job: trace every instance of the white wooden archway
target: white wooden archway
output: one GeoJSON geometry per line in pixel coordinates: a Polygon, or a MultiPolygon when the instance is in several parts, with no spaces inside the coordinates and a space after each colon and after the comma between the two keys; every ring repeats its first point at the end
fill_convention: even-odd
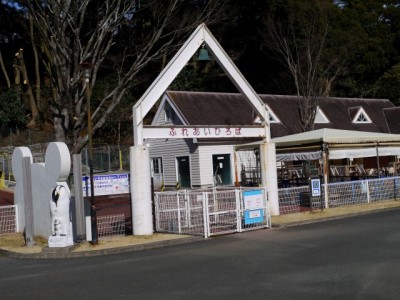
{"type": "Polygon", "coordinates": [[[256,126],[252,129],[247,130],[242,137],[261,136],[264,140],[260,147],[261,161],[262,183],[267,190],[272,215],[279,214],[276,171],[275,146],[270,141],[269,114],[266,106],[243,76],[204,23],[200,24],[146,91],[133,108],[133,122],[134,144],[130,151],[132,217],[133,235],[144,235],[153,233],[150,182],[150,165],[149,150],[143,143],[145,138],[161,138],[166,131],[143,127],[143,119],[192,57],[200,47],[204,46],[212,55],[239,91],[249,103],[262,121],[263,126],[256,126]]]}

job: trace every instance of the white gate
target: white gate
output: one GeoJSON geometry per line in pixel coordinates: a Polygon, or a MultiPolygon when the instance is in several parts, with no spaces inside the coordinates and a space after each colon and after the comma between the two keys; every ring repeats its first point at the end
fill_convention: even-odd
{"type": "Polygon", "coordinates": [[[187,234],[202,235],[206,237],[262,228],[266,227],[270,227],[270,214],[268,208],[265,190],[263,189],[244,190],[238,189],[232,189],[218,190],[215,189],[207,191],[186,190],[177,192],[163,192],[155,193],[155,201],[156,231],[183,234],[187,234]]]}

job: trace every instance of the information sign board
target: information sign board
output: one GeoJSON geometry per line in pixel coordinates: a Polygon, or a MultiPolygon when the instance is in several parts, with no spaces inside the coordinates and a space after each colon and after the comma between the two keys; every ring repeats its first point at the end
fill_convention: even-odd
{"type": "Polygon", "coordinates": [[[318,178],[312,178],[311,181],[310,186],[311,190],[311,194],[313,197],[316,196],[321,196],[321,188],[320,179],[318,178]]]}
{"type": "Polygon", "coordinates": [[[244,221],[245,225],[257,223],[260,223],[264,221],[264,195],[262,190],[253,190],[249,191],[243,191],[244,213],[244,221]]]}
{"type": "MultiPolygon", "coordinates": [[[[106,195],[121,194],[130,192],[129,174],[110,174],[106,175],[94,175],[93,179],[94,185],[94,192],[95,196],[106,195]]],[[[83,195],[86,197],[90,196],[91,192],[90,185],[90,176],[83,176],[82,179],[83,195]]]]}

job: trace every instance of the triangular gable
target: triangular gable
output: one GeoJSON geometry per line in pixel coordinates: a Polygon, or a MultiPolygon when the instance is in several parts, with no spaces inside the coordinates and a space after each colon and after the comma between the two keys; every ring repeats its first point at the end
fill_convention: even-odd
{"type": "Polygon", "coordinates": [[[330,123],[329,119],[326,116],[320,107],[318,105],[317,110],[317,111],[314,122],[316,124],[323,124],[330,123]]]}
{"type": "Polygon", "coordinates": [[[362,107],[360,107],[352,120],[352,123],[372,123],[371,119],[362,107]]]}
{"type": "MultiPolygon", "coordinates": [[[[268,117],[268,122],[271,123],[281,123],[280,119],[277,116],[268,106],[266,103],[265,105],[267,108],[269,119],[268,117]]],[[[260,117],[258,116],[257,116],[254,121],[255,124],[261,124],[262,122],[260,117]]]]}
{"type": "MultiPolygon", "coordinates": [[[[264,104],[244,77],[229,57],[215,38],[208,29],[205,24],[200,24],[176,54],[153,82],[136,104],[134,105],[133,110],[134,144],[137,146],[143,144],[143,119],[166,90],[187,63],[200,47],[205,46],[211,53],[220,66],[240,92],[250,104],[260,118],[268,124],[268,115],[264,104]]],[[[270,132],[266,129],[267,141],[270,137],[270,132]]]]}
{"type": "Polygon", "coordinates": [[[164,94],[162,98],[161,102],[152,121],[151,125],[155,126],[153,125],[165,124],[164,120],[161,120],[163,111],[166,111],[166,107],[168,107],[173,110],[177,117],[181,122],[184,126],[185,125],[189,123],[180,111],[169,97],[168,94],[164,94]]]}

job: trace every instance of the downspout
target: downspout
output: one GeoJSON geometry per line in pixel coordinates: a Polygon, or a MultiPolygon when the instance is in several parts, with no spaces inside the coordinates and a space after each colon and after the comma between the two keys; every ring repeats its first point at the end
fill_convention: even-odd
{"type": "Polygon", "coordinates": [[[233,152],[234,158],[234,163],[235,179],[235,185],[236,187],[240,187],[239,181],[238,170],[238,166],[237,153],[237,149],[234,149],[234,154],[233,152]]]}

